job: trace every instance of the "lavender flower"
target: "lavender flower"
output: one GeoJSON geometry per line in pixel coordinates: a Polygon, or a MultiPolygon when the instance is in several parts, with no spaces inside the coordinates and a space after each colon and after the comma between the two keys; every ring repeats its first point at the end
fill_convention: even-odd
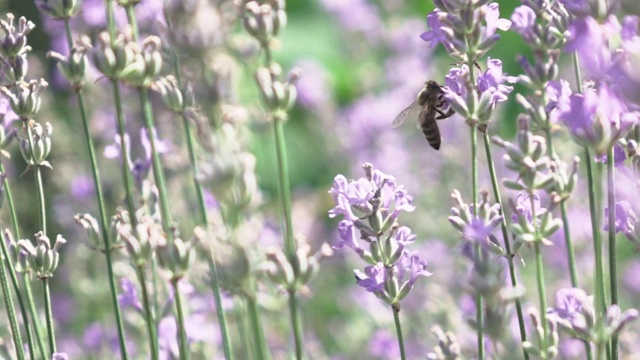
{"type": "Polygon", "coordinates": [[[120,285],[123,291],[118,297],[118,301],[121,307],[125,308],[130,307],[141,313],[143,310],[141,302],[138,296],[136,286],[132,281],[127,278],[123,277],[120,282],[120,285]]]}
{"type": "Polygon", "coordinates": [[[475,205],[471,204],[466,204],[463,200],[459,191],[455,189],[451,196],[456,202],[456,207],[451,208],[452,215],[448,218],[450,223],[461,233],[466,240],[479,243],[486,248],[490,246],[500,246],[489,240],[492,233],[502,220],[499,204],[490,204],[488,200],[488,194],[485,190],[481,192],[481,202],[475,205]]]}
{"type": "MultiPolygon", "coordinates": [[[[616,201],[615,206],[615,232],[624,234],[629,238],[633,237],[635,228],[638,221],[638,217],[634,211],[631,205],[628,201],[622,200],[620,201],[616,201]]],[[[605,231],[609,231],[609,225],[606,221],[602,229],[605,231]]],[[[609,214],[609,209],[607,206],[605,209],[605,218],[608,218],[609,214]]]]}
{"type": "Polygon", "coordinates": [[[409,253],[405,247],[412,244],[416,237],[409,228],[398,224],[398,217],[402,211],[412,211],[416,208],[411,203],[412,197],[408,195],[402,186],[396,184],[395,178],[376,170],[369,164],[364,164],[366,177],[348,182],[343,175],[337,175],[334,180],[334,186],[329,192],[333,197],[336,206],[328,212],[331,218],[341,214],[344,218],[339,225],[339,232],[341,240],[333,246],[337,249],[342,248],[346,245],[352,249],[365,261],[370,265],[361,270],[354,270],[357,283],[366,290],[373,293],[378,297],[389,304],[395,305],[409,293],[418,277],[432,275],[426,269],[427,263],[415,253],[409,253]],[[360,240],[369,244],[369,250],[361,248],[360,240]]]}
{"type": "Polygon", "coordinates": [[[606,153],[607,149],[615,144],[617,140],[625,136],[634,125],[638,124],[640,113],[630,108],[613,89],[606,85],[602,84],[598,91],[588,90],[583,94],[574,94],[570,96],[570,103],[569,108],[559,114],[559,118],[567,125],[571,134],[578,144],[592,148],[598,156],[606,153]]]}

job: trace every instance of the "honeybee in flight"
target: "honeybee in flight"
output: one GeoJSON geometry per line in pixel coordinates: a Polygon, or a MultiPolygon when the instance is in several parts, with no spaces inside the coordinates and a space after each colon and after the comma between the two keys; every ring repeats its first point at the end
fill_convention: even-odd
{"type": "Polygon", "coordinates": [[[426,82],[424,87],[420,92],[414,102],[397,115],[392,124],[392,127],[396,127],[402,124],[408,117],[413,117],[417,109],[421,109],[418,116],[418,122],[428,142],[434,149],[439,150],[441,143],[441,137],[436,120],[446,119],[455,113],[450,107],[446,113],[442,111],[445,101],[443,98],[444,93],[441,86],[436,82],[431,80],[426,82]]]}

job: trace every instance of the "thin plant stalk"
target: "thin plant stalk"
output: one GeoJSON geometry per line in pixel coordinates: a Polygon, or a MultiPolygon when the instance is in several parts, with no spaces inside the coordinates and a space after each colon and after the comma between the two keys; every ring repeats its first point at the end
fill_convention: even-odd
{"type": "MultiPolygon", "coordinates": [[[[562,199],[560,203],[561,219],[562,219],[565,244],[567,251],[567,256],[571,283],[572,287],[577,288],[578,286],[578,281],[575,257],[575,253],[570,233],[570,226],[567,213],[566,199],[562,199]]],[[[550,158],[554,159],[555,155],[551,131],[550,119],[547,113],[545,131],[547,146],[547,153],[550,158]]]]}
{"type": "Polygon", "coordinates": [[[179,290],[179,278],[171,281],[174,292],[174,296],[176,309],[177,318],[178,336],[178,340],[180,352],[179,356],[180,360],[189,360],[189,346],[186,333],[184,315],[182,301],[182,296],[179,290]]]}
{"type": "MultiPolygon", "coordinates": [[[[505,248],[507,255],[506,259],[507,259],[510,277],[512,288],[518,288],[518,280],[513,259],[515,254],[512,254],[506,220],[504,216],[501,195],[492,154],[490,140],[488,130],[485,130],[483,138],[484,139],[485,151],[494,195],[496,202],[500,206],[499,211],[502,216],[501,225],[505,248]]],[[[519,330],[522,343],[523,343],[527,340],[522,305],[519,297],[515,297],[515,301],[516,313],[517,314],[519,330]]],[[[524,360],[529,360],[529,354],[523,349],[524,360]]]]}
{"type": "Polygon", "coordinates": [[[147,329],[147,333],[149,342],[150,356],[152,360],[157,360],[159,356],[158,349],[158,345],[155,322],[150,303],[146,283],[144,272],[144,267],[140,266],[135,266],[136,273],[141,287],[142,303],[144,311],[145,321],[147,329]]]}
{"type": "MultiPolygon", "coordinates": [[[[40,165],[36,164],[33,167],[39,210],[38,208],[40,228],[45,237],[47,234],[47,230],[46,225],[47,221],[46,216],[46,208],[43,183],[40,165]]],[[[55,336],[53,320],[51,309],[51,302],[48,281],[45,277],[43,280],[45,313],[46,319],[47,331],[49,339],[49,357],[53,355],[56,351],[55,336]]],[[[32,127],[31,127],[30,120],[25,122],[30,149],[34,148],[32,127]]]]}
{"type": "MultiPolygon", "coordinates": [[[[100,175],[95,153],[95,149],[90,131],[84,103],[84,96],[80,88],[76,92],[77,100],[82,122],[85,139],[86,139],[87,149],[89,155],[100,218],[104,251],[107,268],[107,276],[109,283],[111,298],[118,335],[121,357],[124,360],[128,359],[124,330],[120,307],[117,298],[117,294],[115,278],[112,263],[112,249],[110,241],[110,235],[108,230],[110,226],[106,215],[103,192],[101,182],[100,175]]],[[[71,51],[73,44],[72,36],[69,24],[69,19],[65,17],[64,21],[68,46],[71,51]]]]}
{"type": "MultiPolygon", "coordinates": [[[[287,156],[286,143],[284,133],[284,118],[274,117],[272,120],[275,143],[278,183],[278,192],[280,199],[283,222],[284,222],[284,245],[285,253],[289,262],[294,269],[297,269],[296,245],[293,233],[291,194],[287,156]]],[[[291,323],[294,339],[296,359],[301,360],[303,356],[303,338],[301,318],[297,303],[296,288],[288,289],[289,299],[289,306],[291,323]]],[[[270,66],[272,59],[269,44],[260,44],[265,54],[265,66],[270,66]]]]}
{"type": "Polygon", "coordinates": [[[392,305],[392,311],[394,316],[394,320],[400,352],[401,360],[406,360],[406,356],[403,337],[401,325],[399,317],[399,313],[400,309],[398,305],[392,305]]]}
{"type": "MultiPolygon", "coordinates": [[[[473,123],[470,127],[471,142],[472,184],[472,196],[474,207],[477,207],[478,201],[478,170],[477,147],[477,126],[473,123]]],[[[483,360],[485,356],[484,338],[483,323],[482,298],[480,293],[476,291],[475,298],[476,314],[477,334],[478,359],[483,360]]],[[[474,244],[475,259],[476,263],[480,261],[481,253],[481,249],[479,243],[474,244]]]]}
{"type": "MultiPolygon", "coordinates": [[[[607,181],[608,187],[607,192],[608,214],[608,228],[609,250],[609,269],[611,293],[611,305],[618,305],[617,260],[616,243],[616,228],[615,183],[615,162],[613,145],[608,149],[607,156],[607,181]]],[[[611,339],[611,358],[614,360],[618,360],[618,338],[617,334],[614,334],[611,339]]]]}
{"type": "Polygon", "coordinates": [[[55,332],[54,328],[52,311],[50,299],[50,294],[49,283],[48,278],[43,278],[42,280],[44,296],[45,300],[45,314],[47,326],[48,335],[49,339],[49,358],[51,358],[53,354],[57,352],[56,349],[55,332]]]}
{"type": "Polygon", "coordinates": [[[44,336],[42,333],[42,327],[36,307],[31,286],[31,282],[30,273],[27,271],[25,271],[22,278],[23,282],[26,300],[29,307],[29,311],[32,321],[39,351],[43,359],[47,358],[46,357],[46,346],[44,340],[44,336]]]}
{"type": "MultiPolygon", "coordinates": [[[[147,87],[138,87],[140,101],[143,112],[144,123],[151,148],[152,162],[152,166],[155,182],[158,189],[160,206],[161,220],[163,228],[170,240],[172,240],[171,219],[171,215],[169,210],[168,193],[166,187],[164,172],[161,164],[157,147],[153,113],[148,93],[147,87]]],[[[134,7],[134,5],[127,5],[125,8],[129,24],[132,28],[134,41],[138,42],[139,35],[134,7]]]]}
{"type": "MultiPolygon", "coordinates": [[[[222,305],[222,301],[218,278],[217,267],[213,258],[213,250],[211,247],[210,252],[210,256],[205,256],[207,258],[210,271],[211,285],[213,291],[218,319],[219,326],[221,334],[224,354],[227,360],[233,359],[233,355],[231,349],[231,340],[229,334],[225,312],[222,305]]],[[[203,190],[197,178],[197,171],[195,147],[195,142],[191,127],[190,121],[186,114],[184,107],[181,114],[183,122],[189,157],[193,175],[193,181],[197,199],[198,210],[201,218],[201,224],[208,228],[208,219],[203,190]]],[[[169,46],[173,60],[174,72],[179,89],[183,89],[183,83],[180,68],[178,54],[174,46],[169,46]]],[[[172,33],[172,24],[167,13],[165,11],[165,21],[168,27],[170,33],[172,33]]]]}
{"type": "Polygon", "coordinates": [[[540,320],[543,331],[542,347],[546,349],[548,337],[548,327],[546,319],[546,311],[547,307],[545,283],[544,278],[544,264],[542,258],[541,246],[539,229],[537,215],[535,209],[534,192],[529,190],[529,198],[531,209],[531,217],[534,227],[536,235],[536,240],[534,246],[536,265],[536,275],[540,307],[540,320]]]}
{"type": "Polygon", "coordinates": [[[268,354],[268,350],[265,339],[259,314],[259,309],[255,292],[253,295],[249,295],[245,296],[251,329],[253,333],[255,353],[256,359],[265,360],[269,358],[268,354]]]}
{"type": "MultiPolygon", "coordinates": [[[[0,283],[7,313],[9,319],[10,327],[16,352],[16,357],[21,360],[25,359],[24,351],[21,334],[16,315],[11,292],[9,286],[6,271],[5,264],[4,262],[0,264],[0,283]]],[[[33,354],[30,355],[33,359],[33,354]]],[[[2,254],[4,258],[6,255],[2,254]]]]}
{"type": "MultiPolygon", "coordinates": [[[[23,296],[14,266],[8,252],[7,245],[3,238],[0,237],[2,241],[0,243],[2,254],[5,260],[6,265],[9,272],[9,276],[17,298],[27,337],[27,341],[29,352],[31,359],[34,359],[36,354],[33,336],[27,310],[24,301],[23,296]]],[[[19,239],[19,232],[16,213],[9,181],[5,177],[3,186],[8,206],[14,236],[19,239]]],[[[0,160],[0,173],[6,174],[3,164],[0,160]]],[[[42,348],[41,356],[44,356],[44,348],[42,348]]]]}

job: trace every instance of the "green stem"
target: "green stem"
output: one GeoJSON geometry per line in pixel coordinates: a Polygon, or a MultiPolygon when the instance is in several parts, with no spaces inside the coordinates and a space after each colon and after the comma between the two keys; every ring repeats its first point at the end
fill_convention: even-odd
{"type": "MultiPolygon", "coordinates": [[[[492,155],[490,138],[489,137],[488,130],[485,130],[483,138],[484,140],[485,150],[494,196],[500,207],[499,211],[502,216],[501,226],[505,248],[507,255],[506,259],[507,259],[512,288],[518,288],[518,280],[513,259],[516,254],[512,254],[506,220],[504,216],[501,195],[492,155]]],[[[526,340],[526,331],[521,301],[519,297],[516,296],[515,303],[520,335],[523,344],[526,340]]],[[[529,354],[523,349],[524,360],[529,360],[529,354]]]]}
{"type": "Polygon", "coordinates": [[[543,341],[542,347],[546,352],[548,337],[548,328],[546,318],[547,303],[546,302],[546,293],[544,277],[544,264],[542,259],[542,255],[540,247],[540,235],[534,197],[534,191],[530,190],[529,193],[529,198],[531,209],[531,218],[535,229],[536,237],[534,246],[536,262],[536,275],[540,306],[541,325],[543,329],[543,341]]]}
{"type": "MultiPolygon", "coordinates": [[[[616,230],[615,225],[616,221],[615,174],[615,162],[613,145],[608,149],[607,156],[607,180],[608,188],[607,192],[608,212],[608,218],[609,258],[610,285],[611,289],[611,305],[618,305],[617,260],[616,243],[616,230]]],[[[618,338],[617,334],[614,334],[611,339],[611,358],[614,360],[618,360],[618,338]]]]}
{"type": "MultiPolygon", "coordinates": [[[[0,236],[0,243],[2,254],[5,260],[6,265],[9,270],[9,276],[17,298],[27,337],[29,353],[32,360],[35,358],[35,346],[27,311],[24,301],[22,292],[21,292],[18,278],[8,250],[6,241],[4,241],[4,237],[0,236]]],[[[11,224],[12,224],[13,233],[16,239],[19,239],[19,232],[17,218],[11,190],[9,182],[5,176],[4,185],[5,193],[9,210],[11,224]]],[[[6,174],[3,164],[0,160],[0,173],[6,174]]]]}
{"type": "MultiPolygon", "coordinates": [[[[99,212],[104,250],[107,267],[107,276],[109,283],[112,304],[117,328],[121,357],[124,360],[128,360],[124,330],[120,307],[117,298],[117,292],[111,257],[112,253],[109,230],[110,227],[105,209],[104,199],[99,170],[95,153],[95,149],[90,131],[84,103],[84,95],[79,89],[76,94],[83,127],[84,135],[90,160],[99,212]]],[[[64,21],[69,50],[71,50],[73,43],[72,36],[69,24],[69,19],[65,17],[64,21]]]]}
{"type": "Polygon", "coordinates": [[[400,321],[399,314],[400,309],[398,304],[395,304],[391,306],[394,317],[394,321],[397,335],[399,350],[400,348],[400,355],[402,360],[405,360],[406,358],[405,348],[404,343],[401,325],[400,321]]]}
{"type": "Polygon", "coordinates": [[[253,334],[255,351],[256,357],[259,360],[264,360],[268,359],[268,349],[266,344],[264,335],[259,315],[259,311],[257,301],[255,294],[245,296],[247,304],[249,317],[253,334]]]}
{"type": "Polygon", "coordinates": [[[592,234],[594,245],[596,273],[596,295],[595,300],[597,312],[602,319],[604,319],[606,315],[606,300],[604,278],[604,271],[602,245],[600,237],[600,231],[598,209],[600,208],[596,202],[596,188],[597,184],[594,180],[592,156],[589,149],[585,147],[585,160],[587,167],[587,171],[588,189],[590,212],[592,228],[592,234]]]}
{"type": "Polygon", "coordinates": [[[226,314],[222,302],[221,292],[219,287],[219,283],[217,269],[215,262],[213,259],[213,249],[210,249],[210,256],[207,256],[208,263],[211,274],[211,285],[214,295],[215,304],[218,316],[219,326],[221,330],[223,349],[226,360],[232,360],[233,358],[232,346],[227,323],[226,314]]]}
{"type": "Polygon", "coordinates": [[[26,299],[29,307],[29,312],[33,322],[34,332],[36,336],[37,343],[42,359],[46,359],[46,346],[44,341],[44,337],[42,333],[42,326],[40,322],[39,316],[36,308],[31,287],[30,279],[30,275],[27,271],[23,275],[23,281],[26,299]]]}
{"type": "MultiPolygon", "coordinates": [[[[477,147],[477,128],[476,124],[470,124],[471,146],[472,182],[472,202],[476,208],[477,207],[478,201],[478,170],[477,147]]],[[[480,293],[476,291],[475,298],[476,314],[477,334],[478,359],[483,360],[485,357],[484,336],[483,327],[484,320],[483,319],[482,298],[480,293]]],[[[475,260],[478,264],[482,255],[480,246],[477,242],[475,245],[475,260]]],[[[474,72],[470,70],[470,74],[474,72]]]]}
{"type": "Polygon", "coordinates": [[[171,281],[173,287],[176,309],[177,317],[178,339],[180,351],[180,360],[189,360],[189,346],[186,333],[185,324],[182,301],[182,297],[179,290],[179,278],[171,281]]]}
{"type": "Polygon", "coordinates": [[[137,219],[135,215],[136,211],[134,196],[134,184],[132,175],[129,169],[129,163],[131,162],[130,155],[127,148],[126,135],[120,90],[118,83],[116,79],[112,79],[113,94],[116,111],[117,129],[120,139],[121,173],[125,187],[127,208],[132,226],[135,228],[137,221],[137,219]]]}
{"type": "Polygon", "coordinates": [[[569,223],[567,211],[566,200],[562,200],[560,203],[561,216],[562,218],[565,242],[569,264],[570,278],[572,287],[577,288],[578,286],[577,270],[576,265],[575,254],[573,246],[571,239],[569,227],[569,223]]]}
{"type": "Polygon", "coordinates": [[[151,308],[144,273],[144,268],[141,266],[135,266],[136,271],[140,285],[141,289],[142,299],[142,304],[144,309],[145,321],[147,329],[147,333],[149,340],[150,356],[152,360],[158,360],[158,346],[156,332],[156,324],[151,308]]]}
{"type": "Polygon", "coordinates": [[[45,313],[47,329],[49,340],[49,357],[50,359],[55,352],[56,354],[56,346],[54,326],[52,312],[50,297],[50,292],[48,278],[43,278],[42,280],[44,296],[45,309],[45,313]]]}
{"type": "MultiPolygon", "coordinates": [[[[6,262],[2,262],[0,265],[0,283],[9,321],[17,358],[23,360],[25,357],[21,334],[16,315],[11,292],[8,282],[5,266],[6,262]]],[[[6,259],[6,255],[4,251],[2,257],[6,259]]],[[[30,355],[33,359],[33,354],[30,355]]]]}

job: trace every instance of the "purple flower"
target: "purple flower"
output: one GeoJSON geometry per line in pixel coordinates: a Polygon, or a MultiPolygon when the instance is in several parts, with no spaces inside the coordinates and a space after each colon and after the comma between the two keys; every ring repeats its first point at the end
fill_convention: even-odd
{"type": "Polygon", "coordinates": [[[338,230],[341,241],[336,242],[332,247],[336,249],[341,249],[345,244],[356,252],[356,253],[360,254],[364,251],[360,247],[359,243],[360,235],[358,230],[354,227],[352,222],[345,219],[340,222],[338,226],[338,230]]]}
{"type": "Polygon", "coordinates": [[[382,263],[378,263],[374,266],[368,266],[364,268],[364,273],[357,269],[353,271],[356,277],[357,284],[366,289],[366,291],[374,293],[383,291],[385,283],[387,279],[387,271],[382,263]]]}
{"type": "Polygon", "coordinates": [[[584,17],[573,20],[568,28],[568,40],[564,48],[570,52],[577,52],[580,56],[581,63],[587,71],[593,77],[599,77],[607,71],[611,64],[611,52],[605,34],[603,27],[592,17],[584,17]]]}
{"type": "Polygon", "coordinates": [[[514,10],[511,17],[512,25],[513,30],[518,33],[528,42],[532,40],[533,34],[533,28],[536,23],[536,15],[533,9],[525,5],[521,5],[514,10]]]}
{"type": "Polygon", "coordinates": [[[433,274],[426,269],[428,264],[425,260],[421,260],[416,251],[410,254],[405,251],[397,264],[398,274],[398,278],[401,284],[406,280],[406,282],[401,286],[411,288],[419,276],[429,277],[433,274]],[[408,279],[404,278],[408,275],[408,279]]]}
{"type": "MultiPolygon", "coordinates": [[[[623,201],[617,201],[615,205],[615,233],[622,233],[629,237],[633,236],[634,229],[637,222],[638,218],[636,214],[632,208],[631,204],[627,201],[621,200],[623,201]]],[[[608,220],[605,220],[603,228],[604,231],[609,231],[609,227],[608,220]]],[[[609,210],[608,206],[605,210],[605,219],[609,219],[608,218],[609,214],[609,210]]]]}
{"type": "Polygon", "coordinates": [[[123,291],[118,297],[118,301],[121,307],[125,308],[127,307],[131,307],[138,311],[142,312],[142,305],[139,299],[137,294],[137,290],[135,285],[132,281],[127,278],[122,277],[120,284],[123,291]]]}
{"type": "MultiPolygon", "coordinates": [[[[626,150],[624,146],[617,141],[613,146],[614,167],[618,167],[623,166],[626,159],[627,159],[627,155],[626,150]]],[[[600,156],[596,156],[594,160],[597,162],[605,164],[608,162],[608,154],[603,154],[600,156]]]]}
{"type": "Polygon", "coordinates": [[[341,26],[348,30],[360,32],[365,35],[370,42],[377,40],[382,35],[381,31],[384,27],[377,8],[372,4],[364,0],[322,0],[322,4],[327,11],[334,15],[337,19],[341,26]]]}
{"type": "Polygon", "coordinates": [[[589,11],[589,0],[560,0],[560,4],[561,2],[567,10],[575,15],[579,15],[588,13],[589,11]]]}
{"type": "Polygon", "coordinates": [[[484,6],[483,8],[485,12],[486,30],[485,36],[488,37],[494,34],[497,28],[503,31],[508,30],[511,26],[511,21],[499,17],[499,4],[495,2],[484,6]]]}
{"type": "Polygon", "coordinates": [[[65,353],[59,352],[57,352],[52,355],[52,360],[69,360],[69,356],[65,353]]]}
{"type": "Polygon", "coordinates": [[[307,109],[315,111],[322,110],[330,101],[330,89],[328,85],[328,77],[326,69],[320,64],[312,60],[301,60],[296,66],[301,68],[303,75],[296,84],[297,94],[297,102],[302,106],[307,109]]]}
{"type": "Polygon", "coordinates": [[[533,214],[534,211],[537,222],[541,221],[538,218],[548,210],[540,206],[540,195],[536,192],[534,192],[533,197],[533,212],[531,203],[530,196],[527,192],[519,192],[516,199],[516,208],[517,214],[512,214],[512,221],[517,222],[518,214],[526,219],[528,223],[532,223],[533,219],[533,214]]]}
{"type": "Polygon", "coordinates": [[[570,97],[572,93],[569,83],[562,79],[560,80],[549,80],[545,86],[545,92],[548,102],[545,108],[546,112],[550,112],[550,120],[554,122],[558,121],[559,113],[566,111],[570,108],[570,97]]]}
{"type": "Polygon", "coordinates": [[[411,233],[411,229],[405,226],[401,226],[397,231],[394,237],[394,239],[397,243],[402,245],[404,246],[412,244],[415,240],[417,236],[416,235],[411,233]]]}
{"type": "Polygon", "coordinates": [[[602,84],[597,92],[593,90],[588,90],[583,94],[574,94],[570,96],[570,107],[559,114],[559,118],[567,125],[571,134],[579,145],[594,147],[597,156],[603,154],[619,139],[625,136],[634,125],[638,123],[639,113],[629,109],[623,100],[609,87],[602,84]]]}
{"type": "Polygon", "coordinates": [[[503,85],[504,82],[514,83],[518,81],[518,77],[506,76],[502,70],[502,62],[498,59],[493,59],[489,58],[487,61],[487,69],[484,73],[479,75],[478,80],[478,89],[482,94],[487,93],[490,95],[490,102],[493,107],[497,102],[501,102],[507,100],[507,95],[513,90],[512,86],[503,85]]]}
{"type": "Polygon", "coordinates": [[[621,32],[621,36],[624,41],[630,40],[639,35],[638,31],[640,27],[640,17],[633,15],[628,15],[623,18],[623,20],[621,32]]]}
{"type": "Polygon", "coordinates": [[[427,24],[431,30],[422,33],[420,36],[421,39],[429,43],[429,48],[434,48],[438,43],[442,43],[448,50],[452,47],[448,38],[447,33],[443,29],[443,25],[440,21],[440,16],[446,16],[446,13],[436,8],[431,12],[427,16],[427,24]]]}
{"type": "Polygon", "coordinates": [[[556,320],[559,325],[567,329],[576,333],[582,337],[588,339],[594,325],[595,317],[595,309],[593,303],[593,296],[588,296],[582,289],[576,288],[566,288],[558,290],[556,294],[556,304],[554,308],[547,311],[550,316],[556,320]]]}
{"type": "Polygon", "coordinates": [[[496,226],[496,224],[487,224],[484,220],[477,218],[471,219],[471,223],[466,226],[463,231],[462,234],[465,239],[481,243],[485,242],[496,226]]]}

